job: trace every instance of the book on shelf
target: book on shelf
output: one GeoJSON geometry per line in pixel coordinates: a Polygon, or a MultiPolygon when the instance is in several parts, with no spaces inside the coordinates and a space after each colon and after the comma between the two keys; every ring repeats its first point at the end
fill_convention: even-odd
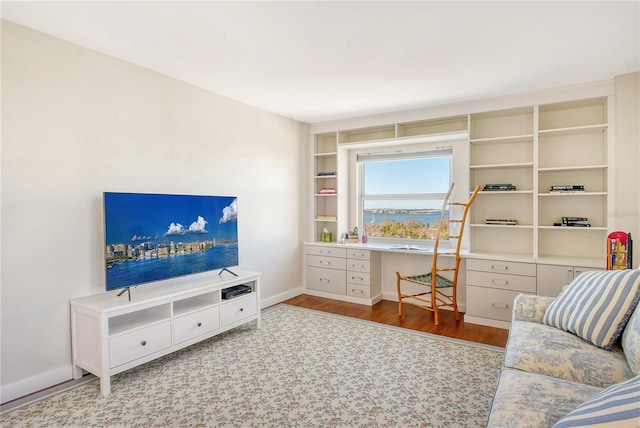
{"type": "Polygon", "coordinates": [[[514,219],[486,219],[485,224],[502,225],[516,225],[517,223],[518,222],[514,219]]]}
{"type": "Polygon", "coordinates": [[[497,184],[491,183],[487,184],[485,184],[482,191],[512,191],[516,190],[516,186],[510,183],[499,183],[497,184]]]}
{"type": "Polygon", "coordinates": [[[336,216],[332,215],[317,215],[316,218],[318,220],[336,220],[337,218],[336,216]]]}
{"type": "Polygon", "coordinates": [[[550,186],[550,193],[557,193],[578,192],[585,192],[584,185],[553,185],[555,186],[550,186]]]}
{"type": "Polygon", "coordinates": [[[562,217],[562,223],[554,223],[554,226],[569,227],[591,227],[591,224],[588,223],[588,219],[584,217],[562,217]]]}
{"type": "Polygon", "coordinates": [[[319,188],[318,194],[336,194],[336,189],[334,188],[321,188],[320,190],[319,188]]]}
{"type": "Polygon", "coordinates": [[[317,176],[335,176],[336,174],[336,172],[332,171],[329,171],[325,172],[319,172],[318,171],[317,176]]]}

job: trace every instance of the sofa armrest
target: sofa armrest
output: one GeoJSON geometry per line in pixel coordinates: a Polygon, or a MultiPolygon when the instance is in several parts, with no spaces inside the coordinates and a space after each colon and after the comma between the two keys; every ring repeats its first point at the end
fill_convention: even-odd
{"type": "Polygon", "coordinates": [[[547,309],[550,304],[555,298],[545,296],[529,295],[521,294],[515,297],[514,303],[512,321],[526,321],[538,323],[542,323],[542,320],[547,309]]]}

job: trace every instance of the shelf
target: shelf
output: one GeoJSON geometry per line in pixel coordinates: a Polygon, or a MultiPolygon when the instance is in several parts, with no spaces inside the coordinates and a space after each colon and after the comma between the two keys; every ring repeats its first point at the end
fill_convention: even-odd
{"type": "Polygon", "coordinates": [[[324,152],[322,153],[317,153],[313,155],[316,157],[322,157],[337,156],[337,152],[324,152]]]}
{"type": "Polygon", "coordinates": [[[523,168],[533,168],[533,162],[526,162],[524,163],[508,163],[498,164],[476,165],[471,165],[470,168],[473,169],[500,169],[523,168]]]}
{"type": "Polygon", "coordinates": [[[546,167],[538,168],[538,172],[543,173],[548,172],[577,171],[600,170],[605,170],[608,168],[607,165],[601,164],[595,165],[582,165],[570,166],[550,167],[546,167]]]}
{"type": "Polygon", "coordinates": [[[575,227],[559,226],[555,226],[542,225],[538,226],[539,229],[554,230],[558,231],[561,230],[563,231],[568,230],[574,231],[578,230],[585,231],[606,231],[607,229],[608,228],[599,226],[585,227],[575,227]]]}
{"type": "Polygon", "coordinates": [[[597,132],[605,132],[608,126],[607,124],[594,124],[592,125],[586,125],[570,127],[563,128],[547,129],[540,129],[538,132],[539,136],[551,136],[570,135],[586,133],[597,132]]]}
{"type": "Polygon", "coordinates": [[[113,317],[109,319],[109,336],[112,337],[124,333],[171,319],[169,303],[135,312],[113,317]]]}
{"type": "Polygon", "coordinates": [[[470,224],[471,227],[486,228],[496,228],[521,229],[533,229],[533,225],[518,225],[520,224],[512,225],[487,224],[480,223],[478,224],[470,224]]]}
{"type": "Polygon", "coordinates": [[[202,295],[175,301],[173,304],[173,308],[174,316],[181,316],[189,313],[194,312],[217,305],[219,302],[218,292],[213,292],[202,295]]]}
{"type": "Polygon", "coordinates": [[[584,192],[565,192],[559,193],[561,192],[555,193],[539,193],[538,196],[543,197],[573,197],[596,196],[607,196],[608,192],[590,192],[586,191],[584,192]]]}
{"type": "Polygon", "coordinates": [[[501,137],[497,137],[481,138],[471,139],[470,142],[472,145],[493,144],[502,144],[521,143],[532,142],[533,138],[533,134],[524,134],[526,135],[505,136],[501,137]]]}
{"type": "Polygon", "coordinates": [[[503,195],[510,194],[508,195],[521,194],[533,194],[533,190],[524,190],[502,191],[485,191],[481,190],[478,194],[479,195],[503,195]]]}

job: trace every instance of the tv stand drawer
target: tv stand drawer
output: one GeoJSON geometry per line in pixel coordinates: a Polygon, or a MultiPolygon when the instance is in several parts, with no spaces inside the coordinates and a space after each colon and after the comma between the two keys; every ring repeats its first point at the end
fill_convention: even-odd
{"type": "Polygon", "coordinates": [[[246,318],[255,315],[258,311],[257,306],[256,293],[252,293],[239,297],[237,297],[225,302],[221,306],[220,315],[222,326],[229,325],[246,318]]]}
{"type": "Polygon", "coordinates": [[[220,327],[219,316],[220,311],[218,306],[209,308],[174,319],[174,343],[179,343],[213,331],[220,327]]]}
{"type": "Polygon", "coordinates": [[[110,360],[110,367],[113,368],[164,349],[171,347],[171,322],[168,320],[160,323],[136,330],[117,336],[111,337],[109,350],[110,360]]]}

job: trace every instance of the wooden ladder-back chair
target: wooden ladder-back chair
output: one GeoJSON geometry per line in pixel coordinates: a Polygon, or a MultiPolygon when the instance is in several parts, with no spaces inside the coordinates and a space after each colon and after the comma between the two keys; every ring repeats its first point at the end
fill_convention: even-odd
{"type": "Polygon", "coordinates": [[[402,303],[410,304],[434,312],[435,325],[439,325],[439,318],[438,309],[442,307],[453,307],[456,321],[460,319],[457,303],[457,284],[460,262],[460,251],[465,224],[470,207],[480,190],[480,186],[477,186],[466,203],[448,202],[455,184],[452,183],[443,203],[441,216],[438,225],[438,229],[435,241],[431,271],[427,273],[418,275],[403,276],[397,271],[398,315],[402,317],[402,303]],[[453,267],[439,267],[438,262],[438,252],[443,226],[445,222],[444,216],[447,208],[453,206],[464,207],[461,217],[457,219],[449,219],[449,233],[453,230],[452,226],[455,224],[459,230],[456,235],[449,234],[449,238],[456,239],[455,252],[455,262],[453,267]],[[409,292],[402,292],[403,281],[426,287],[427,291],[409,292]],[[452,289],[449,294],[441,291],[442,287],[452,289]],[[446,276],[441,274],[447,272],[446,276]]]}

